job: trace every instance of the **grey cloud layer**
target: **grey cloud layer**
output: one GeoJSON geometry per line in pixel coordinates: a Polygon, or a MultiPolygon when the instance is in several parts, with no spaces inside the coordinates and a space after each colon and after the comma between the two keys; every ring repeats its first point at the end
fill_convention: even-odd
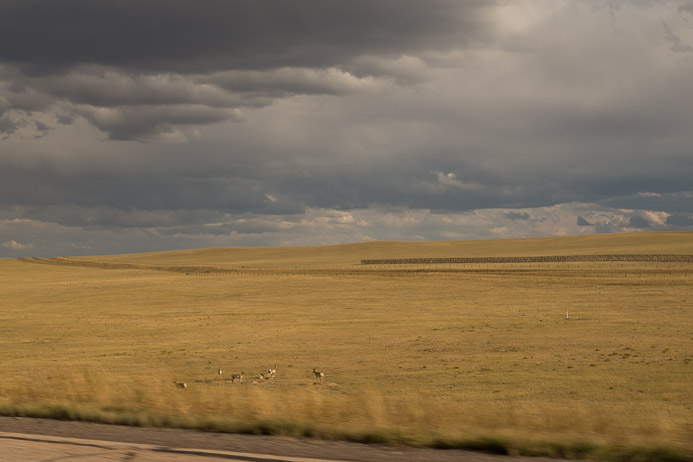
{"type": "MultiPolygon", "coordinates": [[[[550,207],[510,211],[495,209],[484,209],[454,214],[438,214],[423,210],[378,208],[344,211],[309,209],[300,215],[213,214],[193,217],[185,216],[186,212],[168,212],[159,214],[137,211],[129,216],[130,221],[136,214],[143,220],[136,226],[115,228],[106,226],[88,228],[70,227],[32,219],[7,219],[6,212],[0,211],[0,231],[17,238],[0,239],[0,255],[92,255],[96,254],[226,246],[289,245],[330,244],[369,240],[437,240],[524,237],[602,232],[622,232],[690,229],[691,221],[672,223],[661,213],[614,209],[586,203],[572,203],[550,207]],[[218,220],[204,223],[195,220],[218,220]]],[[[117,211],[101,210],[104,215],[117,211]]]]}
{"type": "Polygon", "coordinates": [[[554,233],[682,229],[693,228],[693,53],[692,2],[610,2],[611,10],[598,1],[534,0],[512,2],[365,0],[353,1],[73,1],[24,1],[4,2],[0,22],[0,222],[0,246],[8,252],[27,251],[31,227],[57,230],[55,235],[93,231],[112,246],[120,236],[140,236],[143,251],[159,237],[171,246],[321,243],[366,239],[441,239],[543,235],[554,233]]]}
{"type": "Polygon", "coordinates": [[[198,126],[242,119],[239,109],[271,104],[274,99],[299,94],[344,94],[371,86],[373,76],[412,81],[421,67],[402,62],[402,55],[453,48],[479,40],[488,31],[487,6],[477,1],[437,0],[425,3],[411,0],[390,0],[366,1],[306,0],[283,2],[260,0],[233,1],[209,0],[194,2],[178,0],[112,1],[67,0],[63,1],[4,1],[0,24],[0,71],[0,109],[6,113],[0,121],[0,133],[12,134],[21,126],[36,121],[27,113],[57,108],[63,118],[77,115],[85,118],[112,139],[150,141],[159,138],[184,139],[198,126]]]}

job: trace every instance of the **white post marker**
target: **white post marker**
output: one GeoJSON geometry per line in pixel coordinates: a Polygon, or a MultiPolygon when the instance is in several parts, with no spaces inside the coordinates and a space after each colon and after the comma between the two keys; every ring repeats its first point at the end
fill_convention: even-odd
{"type": "Polygon", "coordinates": [[[568,309],[566,309],[566,318],[564,319],[569,319],[569,316],[568,309]]]}

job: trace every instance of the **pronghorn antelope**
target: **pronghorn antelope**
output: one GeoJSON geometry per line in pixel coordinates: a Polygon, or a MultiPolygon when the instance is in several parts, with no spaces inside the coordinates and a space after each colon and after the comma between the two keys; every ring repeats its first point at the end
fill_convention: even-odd
{"type": "Polygon", "coordinates": [[[234,382],[237,380],[240,381],[242,381],[245,373],[243,370],[240,374],[235,374],[235,373],[231,375],[231,381],[234,382]]]}
{"type": "Polygon", "coordinates": [[[325,374],[321,371],[319,371],[314,368],[313,369],[313,373],[315,376],[318,381],[323,382],[325,374]]]}
{"type": "Polygon", "coordinates": [[[259,377],[260,380],[266,380],[268,379],[265,375],[264,373],[261,373],[259,377]]]}
{"type": "Polygon", "coordinates": [[[269,368],[268,371],[268,378],[274,379],[276,374],[277,368],[276,364],[274,368],[269,368]]]}
{"type": "Polygon", "coordinates": [[[183,389],[187,388],[187,384],[183,382],[179,382],[173,381],[173,382],[177,388],[182,389],[183,389]]]}

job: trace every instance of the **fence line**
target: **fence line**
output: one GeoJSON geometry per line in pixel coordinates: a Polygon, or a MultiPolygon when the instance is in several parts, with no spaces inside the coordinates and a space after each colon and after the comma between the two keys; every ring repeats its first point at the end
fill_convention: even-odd
{"type": "Polygon", "coordinates": [[[528,256],[506,257],[451,257],[429,258],[385,259],[365,259],[361,260],[361,264],[366,265],[379,265],[386,264],[390,265],[413,264],[465,264],[518,263],[554,263],[577,262],[673,262],[677,263],[686,262],[693,262],[693,255],[570,255],[568,256],[528,256]]]}

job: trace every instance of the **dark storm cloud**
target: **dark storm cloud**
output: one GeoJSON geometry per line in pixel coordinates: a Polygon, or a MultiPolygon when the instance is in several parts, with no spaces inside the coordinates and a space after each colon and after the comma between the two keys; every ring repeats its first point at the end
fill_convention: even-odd
{"type": "Polygon", "coordinates": [[[640,216],[633,216],[629,218],[629,226],[640,229],[647,228],[651,227],[651,223],[646,219],[640,216]]]}
{"type": "Polygon", "coordinates": [[[690,187],[690,181],[681,179],[681,183],[673,185],[675,189],[684,190],[680,192],[667,192],[667,185],[664,184],[654,185],[652,189],[644,189],[644,191],[624,196],[614,196],[603,199],[597,203],[609,207],[625,209],[639,209],[653,211],[662,210],[673,214],[680,213],[693,213],[693,192],[689,191],[685,191],[686,187],[690,187]],[[663,192],[646,192],[658,190],[663,192]]]}
{"type": "Polygon", "coordinates": [[[476,39],[486,26],[482,20],[487,1],[436,0],[424,2],[416,0],[301,0],[285,1],[263,0],[202,0],[193,2],[182,0],[66,0],[59,2],[48,0],[5,0],[0,21],[0,60],[15,64],[30,74],[48,74],[88,63],[146,72],[194,73],[232,69],[267,69],[281,67],[328,67],[342,64],[363,54],[396,55],[414,50],[450,48],[476,39]]]}
{"type": "Polygon", "coordinates": [[[138,210],[147,211],[216,210],[223,213],[254,211],[265,214],[278,214],[299,213],[304,209],[300,204],[272,197],[265,190],[265,181],[248,177],[212,176],[201,177],[181,174],[171,177],[165,172],[126,174],[121,171],[98,171],[90,170],[85,172],[63,171],[57,167],[49,165],[25,167],[8,164],[0,160],[0,206],[11,207],[19,202],[27,208],[23,217],[57,222],[70,226],[131,226],[119,215],[97,212],[92,217],[87,211],[92,207],[125,211],[138,210]]]}
{"type": "Polygon", "coordinates": [[[204,125],[218,122],[239,120],[243,118],[237,110],[211,107],[193,104],[187,105],[174,105],[170,104],[163,106],[151,106],[147,105],[125,106],[112,109],[91,107],[81,108],[77,112],[94,125],[107,133],[111,140],[126,140],[133,139],[146,140],[148,136],[157,134],[174,132],[177,127],[195,125],[204,125]]]}
{"type": "Polygon", "coordinates": [[[27,123],[24,121],[17,121],[7,117],[3,113],[3,116],[0,116],[0,139],[5,138],[14,133],[22,126],[23,126],[27,123]]]}
{"type": "Polygon", "coordinates": [[[684,228],[693,227],[693,214],[688,215],[680,214],[675,215],[667,216],[666,224],[672,225],[684,228]]]}
{"type": "Polygon", "coordinates": [[[267,106],[277,99],[299,94],[346,94],[367,87],[371,76],[406,82],[417,81],[422,68],[401,57],[431,50],[441,51],[475,43],[489,35],[488,4],[480,1],[436,0],[425,3],[413,0],[302,0],[281,2],[266,0],[202,0],[90,1],[10,0],[3,3],[0,19],[0,111],[14,113],[0,120],[0,132],[6,135],[17,132],[19,121],[34,118],[32,111],[55,111],[62,122],[81,115],[111,139],[149,141],[160,139],[181,140],[189,137],[198,126],[243,119],[238,109],[267,106]]]}

